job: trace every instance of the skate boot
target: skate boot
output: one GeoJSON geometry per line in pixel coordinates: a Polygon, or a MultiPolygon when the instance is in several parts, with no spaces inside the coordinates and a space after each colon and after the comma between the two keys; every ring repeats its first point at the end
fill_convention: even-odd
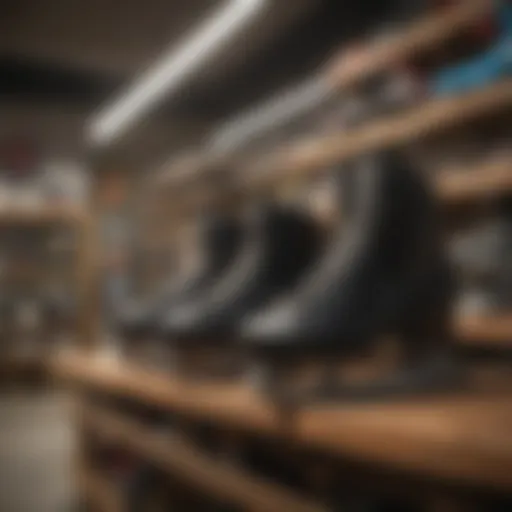
{"type": "Polygon", "coordinates": [[[242,316],[264,304],[292,286],[316,256],[319,239],[318,229],[309,216],[279,205],[262,205],[251,211],[246,220],[245,238],[236,260],[216,285],[199,298],[171,308],[162,322],[162,332],[174,347],[178,371],[183,375],[230,377],[238,374],[242,370],[244,356],[239,344],[233,344],[237,324],[242,316]]]}
{"type": "Polygon", "coordinates": [[[384,154],[355,163],[350,181],[352,197],[348,211],[343,213],[343,222],[331,245],[315,267],[300,283],[290,296],[267,305],[262,309],[247,316],[241,323],[241,342],[252,351],[257,384],[283,403],[291,404],[325,398],[375,398],[445,386],[454,374],[449,353],[449,310],[452,287],[450,271],[442,255],[435,202],[422,177],[394,155],[384,154]]]}
{"type": "Polygon", "coordinates": [[[191,299],[205,290],[222,274],[229,265],[237,251],[240,240],[240,227],[234,219],[220,215],[213,215],[200,220],[199,241],[202,257],[202,265],[192,274],[174,276],[166,282],[160,291],[151,297],[125,305],[119,317],[118,324],[121,334],[129,348],[139,349],[143,347],[148,348],[151,354],[159,352],[166,345],[158,339],[158,322],[162,314],[175,304],[191,299]]]}

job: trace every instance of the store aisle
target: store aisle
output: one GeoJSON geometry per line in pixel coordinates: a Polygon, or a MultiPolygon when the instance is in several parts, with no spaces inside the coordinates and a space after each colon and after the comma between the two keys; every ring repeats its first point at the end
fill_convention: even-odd
{"type": "Polygon", "coordinates": [[[0,393],[0,510],[8,512],[66,512],[72,510],[73,498],[72,449],[73,444],[72,433],[70,426],[70,401],[65,395],[47,391],[10,391],[0,393]]]}

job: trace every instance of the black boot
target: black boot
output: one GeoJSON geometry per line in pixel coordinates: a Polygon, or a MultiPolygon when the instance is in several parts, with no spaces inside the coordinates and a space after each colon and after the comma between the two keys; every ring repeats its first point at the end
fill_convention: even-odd
{"type": "Polygon", "coordinates": [[[202,347],[217,349],[223,345],[232,345],[233,336],[241,317],[294,286],[300,276],[312,263],[317,253],[319,237],[318,229],[309,217],[291,209],[274,205],[266,205],[255,208],[247,217],[245,227],[245,240],[237,258],[220,281],[200,298],[170,309],[163,322],[163,332],[169,341],[185,351],[202,347]]]}
{"type": "Polygon", "coordinates": [[[118,324],[124,339],[135,340],[146,339],[159,333],[158,322],[164,312],[174,305],[191,299],[205,290],[222,274],[232,261],[237,251],[240,241],[241,229],[235,219],[217,214],[206,216],[200,220],[199,242],[202,255],[203,265],[192,274],[187,276],[180,275],[170,278],[155,295],[144,300],[135,301],[125,306],[121,312],[118,324]]]}
{"type": "MultiPolygon", "coordinates": [[[[343,224],[329,251],[298,288],[295,294],[283,301],[270,304],[262,310],[245,318],[241,331],[243,341],[263,363],[264,370],[271,373],[263,379],[275,395],[280,390],[291,399],[297,384],[292,377],[290,392],[286,391],[286,379],[275,390],[276,383],[293,372],[297,360],[310,361],[317,357],[327,365],[331,381],[339,369],[337,361],[350,355],[363,353],[385,336],[399,336],[408,360],[430,351],[432,345],[446,345],[447,315],[452,286],[448,269],[441,255],[435,201],[419,174],[392,155],[382,155],[378,158],[367,159],[349,171],[354,173],[352,186],[354,195],[348,215],[343,215],[343,224]]],[[[347,395],[371,396],[407,388],[402,381],[410,381],[412,376],[395,376],[386,381],[356,388],[347,387],[347,395]]],[[[342,386],[335,390],[333,382],[321,382],[311,395],[344,394],[342,386]]],[[[417,387],[428,386],[433,376],[429,373],[416,381],[417,387]]]]}

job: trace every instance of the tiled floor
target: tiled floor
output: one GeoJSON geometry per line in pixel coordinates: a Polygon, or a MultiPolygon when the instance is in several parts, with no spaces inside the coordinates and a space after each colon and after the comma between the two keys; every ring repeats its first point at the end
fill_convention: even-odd
{"type": "Polygon", "coordinates": [[[73,442],[70,421],[70,403],[65,395],[53,392],[11,391],[0,393],[0,512],[67,512],[72,510],[73,497],[72,450],[73,442]]]}

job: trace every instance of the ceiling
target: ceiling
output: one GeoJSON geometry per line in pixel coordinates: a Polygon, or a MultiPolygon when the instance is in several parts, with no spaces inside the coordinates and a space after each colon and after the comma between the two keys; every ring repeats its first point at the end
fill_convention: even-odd
{"type": "MultiPolygon", "coordinates": [[[[73,147],[82,145],[83,122],[93,111],[113,97],[166,48],[178,42],[201,20],[227,0],[87,0],[3,0],[0,4],[0,108],[8,107],[9,115],[0,119],[0,136],[14,130],[35,132],[34,136],[52,139],[50,125],[55,127],[54,143],[65,138],[74,139],[73,147]]],[[[267,7],[250,26],[196,74],[145,123],[135,131],[146,134],[144,148],[153,154],[160,151],[154,146],[162,145],[162,151],[170,151],[194,142],[219,121],[270,95],[275,90],[296,82],[325,60],[342,41],[352,37],[368,24],[367,13],[372,13],[372,20],[380,21],[390,2],[374,0],[344,1],[334,0],[268,0],[267,7]],[[154,141],[149,150],[147,140],[154,141]]],[[[131,144],[136,139],[127,137],[131,144]]]]}

